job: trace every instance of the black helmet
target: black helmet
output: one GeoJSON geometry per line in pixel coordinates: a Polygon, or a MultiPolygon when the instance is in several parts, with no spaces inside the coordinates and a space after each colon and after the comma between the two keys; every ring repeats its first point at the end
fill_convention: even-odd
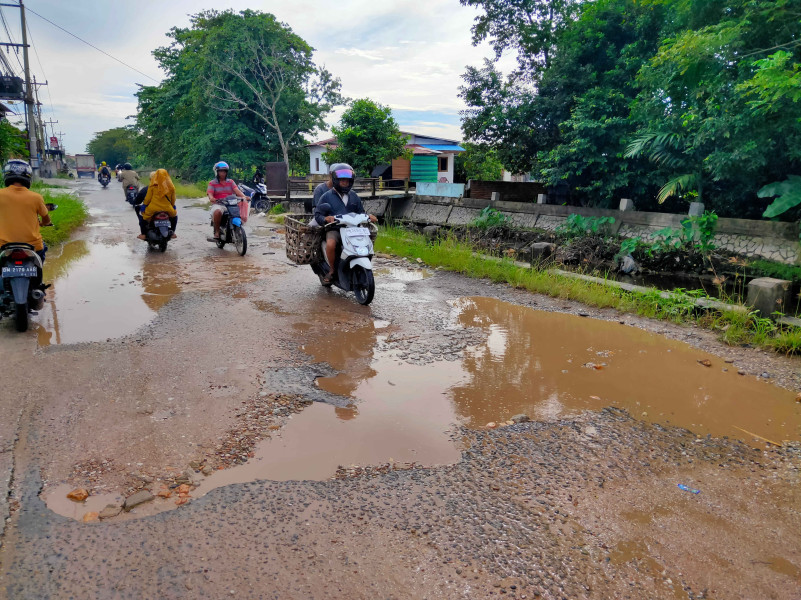
{"type": "Polygon", "coordinates": [[[355,178],[354,172],[351,166],[346,163],[336,163],[330,169],[330,174],[334,188],[341,194],[348,193],[353,186],[355,178]]]}
{"type": "Polygon", "coordinates": [[[33,174],[31,166],[25,160],[12,159],[7,162],[3,169],[3,174],[4,182],[6,186],[16,183],[21,183],[25,188],[30,188],[33,174]]]}
{"type": "Polygon", "coordinates": [[[123,164],[123,170],[132,170],[132,166],[131,164],[126,162],[126,163],[123,164]]]}

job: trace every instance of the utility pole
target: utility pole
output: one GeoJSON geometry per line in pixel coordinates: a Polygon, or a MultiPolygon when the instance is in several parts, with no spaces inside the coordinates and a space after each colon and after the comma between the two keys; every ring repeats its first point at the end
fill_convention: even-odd
{"type": "Polygon", "coordinates": [[[19,0],[19,5],[21,17],[21,25],[24,66],[26,89],[25,99],[28,140],[30,156],[30,160],[33,171],[34,177],[38,176],[39,172],[39,167],[37,137],[34,109],[33,88],[30,71],[27,35],[27,27],[23,0],[19,0]]]}

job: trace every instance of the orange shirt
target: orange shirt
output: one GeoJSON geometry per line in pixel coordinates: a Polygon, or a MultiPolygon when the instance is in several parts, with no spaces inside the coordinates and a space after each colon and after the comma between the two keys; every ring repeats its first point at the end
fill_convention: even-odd
{"type": "Polygon", "coordinates": [[[0,245],[13,242],[30,244],[37,250],[43,250],[44,246],[39,227],[40,227],[39,216],[45,217],[48,213],[42,196],[22,186],[11,185],[8,187],[0,189],[0,245]]]}

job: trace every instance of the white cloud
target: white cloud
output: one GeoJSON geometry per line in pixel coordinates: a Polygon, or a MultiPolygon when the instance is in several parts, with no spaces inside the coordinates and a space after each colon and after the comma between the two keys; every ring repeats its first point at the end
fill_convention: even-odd
{"type": "MultiPolygon", "coordinates": [[[[408,128],[460,139],[458,124],[436,122],[437,114],[455,115],[464,107],[457,93],[466,64],[478,65],[492,52],[486,47],[472,47],[470,30],[476,11],[460,5],[458,0],[412,0],[389,2],[370,0],[339,0],[335,14],[323,2],[265,0],[255,3],[249,0],[223,0],[213,3],[217,10],[248,8],[271,12],[317,49],[314,58],[342,80],[344,94],[352,98],[369,97],[396,110],[433,113],[431,119],[408,122],[408,128]]],[[[56,127],[67,134],[66,143],[69,151],[82,151],[94,132],[132,123],[125,118],[135,112],[137,84],[153,84],[147,77],[127,68],[30,14],[28,22],[45,74],[33,56],[30,62],[39,79],[48,78],[56,127]]],[[[138,0],[134,10],[119,11],[115,3],[100,3],[89,0],[38,0],[31,3],[32,9],[157,80],[163,76],[151,51],[170,42],[166,34],[172,26],[188,26],[188,15],[206,8],[194,0],[138,0]]],[[[51,118],[50,101],[45,90],[41,91],[46,118],[51,118]]],[[[341,116],[341,108],[329,117],[329,127],[341,116]]],[[[11,9],[3,9],[9,22],[11,9]]]]}

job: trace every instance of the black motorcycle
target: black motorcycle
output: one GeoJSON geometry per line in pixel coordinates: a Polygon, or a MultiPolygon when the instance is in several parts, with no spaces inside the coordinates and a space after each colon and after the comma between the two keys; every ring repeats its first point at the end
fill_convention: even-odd
{"type": "Polygon", "coordinates": [[[111,178],[109,174],[102,173],[98,176],[98,180],[101,185],[104,189],[107,187],[110,182],[111,178]]]}
{"type": "Polygon", "coordinates": [[[133,185],[129,185],[126,189],[125,196],[128,203],[136,208],[137,202],[138,189],[133,185]]]}
{"type": "Polygon", "coordinates": [[[217,247],[221,249],[228,243],[234,243],[237,251],[240,256],[245,256],[247,249],[247,237],[242,222],[240,214],[239,203],[240,199],[236,195],[231,195],[220,201],[224,208],[220,225],[220,238],[215,240],[217,247]]]}
{"type": "MultiPolygon", "coordinates": [[[[43,267],[41,259],[32,245],[23,243],[8,243],[0,247],[0,318],[13,315],[17,331],[27,331],[29,323],[28,316],[30,311],[37,311],[42,309],[45,301],[45,290],[50,286],[43,284],[43,267]]],[[[55,210],[58,206],[49,204],[47,210],[55,210]]]]}
{"type": "Polygon", "coordinates": [[[158,212],[148,222],[145,234],[146,240],[150,249],[159,249],[162,253],[166,251],[168,242],[172,237],[173,231],[169,216],[166,212],[158,212]]]}
{"type": "Polygon", "coordinates": [[[267,189],[265,183],[255,183],[255,189],[243,184],[239,185],[240,189],[250,200],[250,208],[253,212],[260,213],[267,213],[277,202],[270,199],[267,193],[267,189]]]}

